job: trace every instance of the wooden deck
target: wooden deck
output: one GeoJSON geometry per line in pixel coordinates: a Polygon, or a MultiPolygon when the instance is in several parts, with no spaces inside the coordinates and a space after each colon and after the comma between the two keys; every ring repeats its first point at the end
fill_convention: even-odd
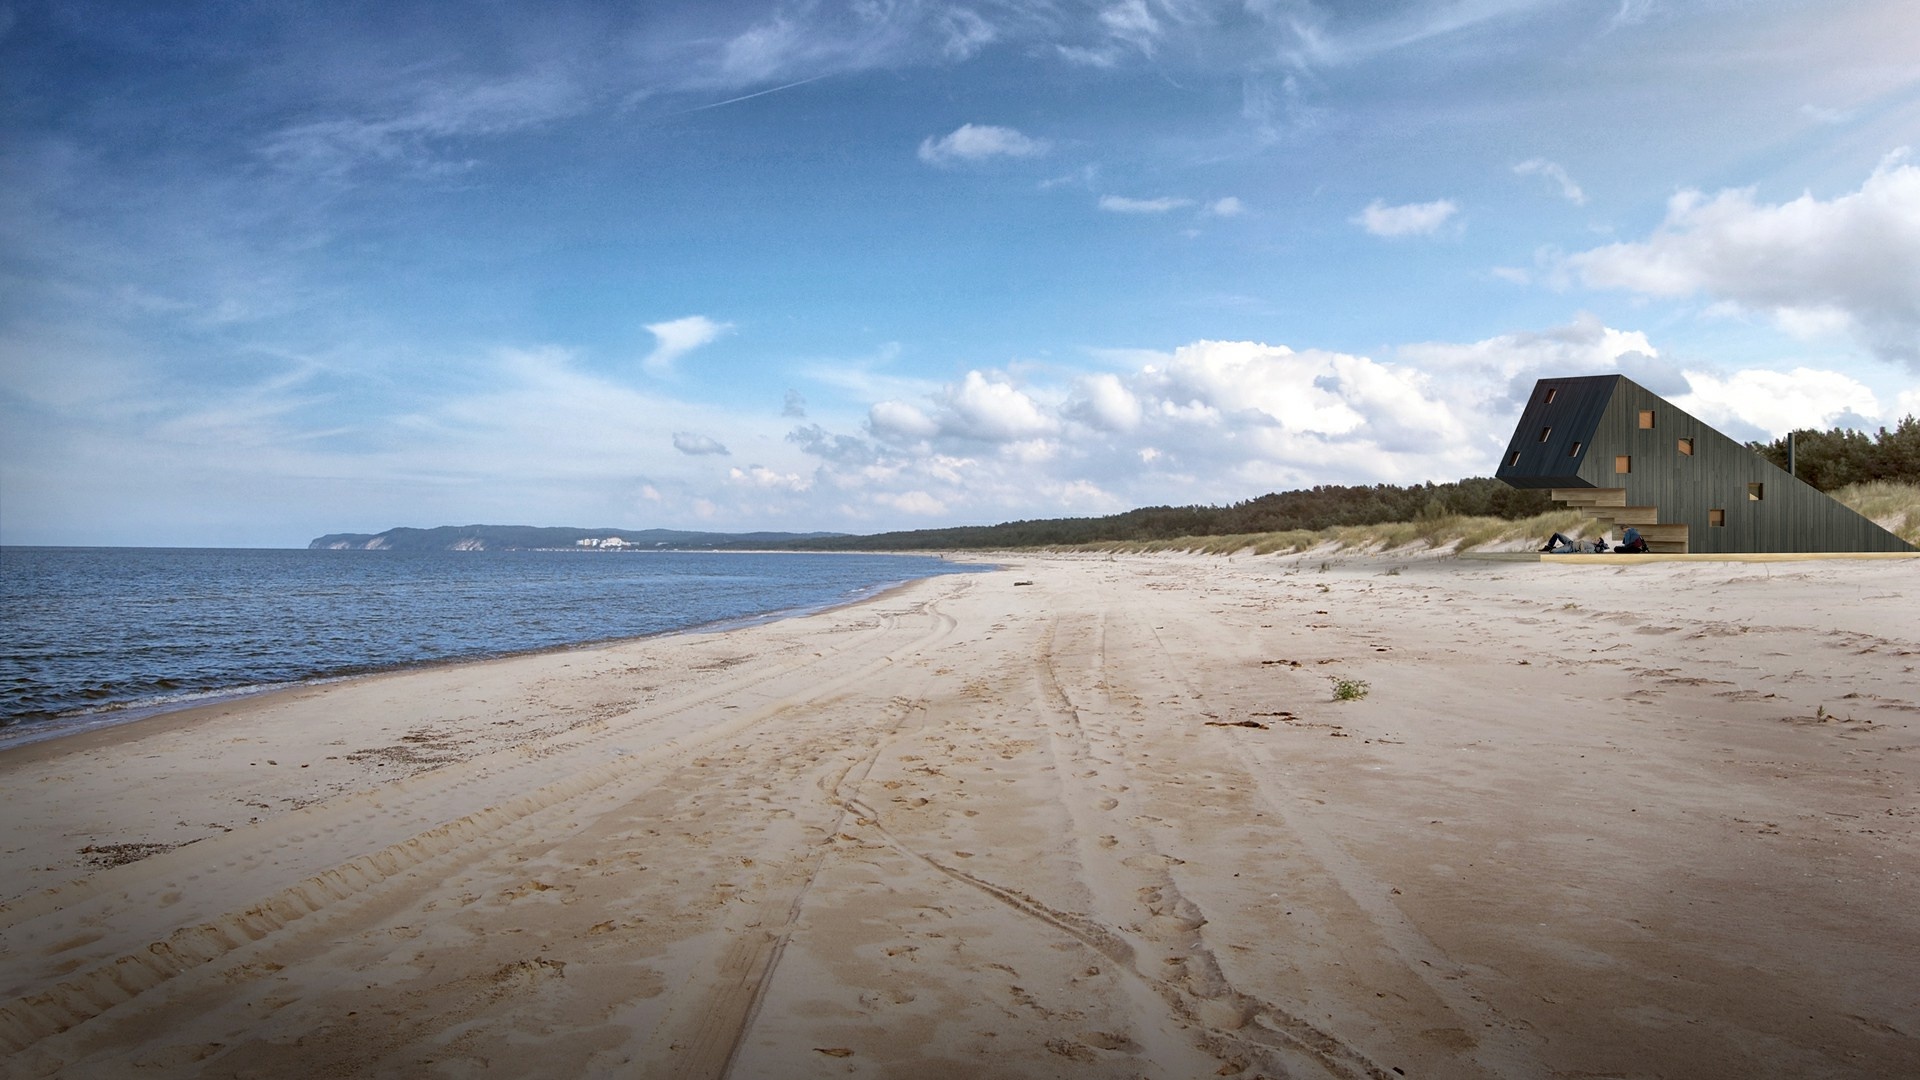
{"type": "Polygon", "coordinates": [[[1920,552],[1733,553],[1713,554],[1702,553],[1582,554],[1549,554],[1537,552],[1462,552],[1456,558],[1471,561],[1502,562],[1539,562],[1619,565],[1625,563],[1668,562],[1720,562],[1741,563],[1833,560],[1920,559],[1920,552]]]}

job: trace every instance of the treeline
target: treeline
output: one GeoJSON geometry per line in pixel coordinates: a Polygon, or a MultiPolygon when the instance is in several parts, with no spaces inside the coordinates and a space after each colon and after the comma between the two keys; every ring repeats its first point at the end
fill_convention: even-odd
{"type": "Polygon", "coordinates": [[[827,538],[791,544],[798,549],[927,550],[1069,545],[1110,541],[1149,540],[1306,530],[1464,515],[1522,519],[1554,509],[1546,491],[1517,489],[1490,478],[1473,478],[1444,484],[1351,486],[1321,485],[1308,489],[1269,494],[1228,506],[1149,507],[1103,517],[1026,520],[992,525],[895,532],[868,536],[827,538]]]}
{"type": "MultiPolygon", "coordinates": [[[[1795,472],[1799,479],[1825,492],[1852,484],[1873,481],[1885,481],[1920,484],[1920,420],[1910,415],[1891,430],[1882,426],[1874,436],[1855,430],[1836,428],[1829,431],[1800,430],[1793,433],[1795,445],[1795,472]]],[[[1782,470],[1789,468],[1786,436],[1769,443],[1749,443],[1749,448],[1769,459],[1782,470]]]]}

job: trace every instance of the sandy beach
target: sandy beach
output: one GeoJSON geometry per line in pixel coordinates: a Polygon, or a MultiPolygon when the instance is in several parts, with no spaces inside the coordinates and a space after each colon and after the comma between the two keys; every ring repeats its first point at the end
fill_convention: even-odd
{"type": "Polygon", "coordinates": [[[374,677],[220,705],[0,753],[0,1069],[6,1076],[1317,1077],[1892,1077],[1920,1070],[1920,562],[1550,566],[1381,557],[1014,556],[993,573],[928,579],[858,606],[774,623],[374,677]],[[1335,679],[1366,683],[1364,697],[1335,700],[1335,679]]]}

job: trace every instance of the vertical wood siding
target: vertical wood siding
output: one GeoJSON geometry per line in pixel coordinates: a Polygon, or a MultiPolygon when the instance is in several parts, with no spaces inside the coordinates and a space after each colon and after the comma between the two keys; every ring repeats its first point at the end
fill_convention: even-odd
{"type": "Polygon", "coordinates": [[[1495,476],[1520,488],[1625,487],[1628,506],[1657,506],[1661,523],[1688,525],[1688,550],[1697,553],[1912,551],[1912,546],[1624,376],[1539,380],[1495,476]],[[1630,457],[1631,472],[1617,475],[1614,464],[1620,454],[1630,457]],[[1655,415],[1652,428],[1640,428],[1640,414],[1649,409],[1655,415]],[[1724,510],[1724,526],[1709,525],[1710,510],[1724,510]],[[1678,439],[1693,439],[1692,457],[1680,453],[1678,439]],[[1749,499],[1749,484],[1763,484],[1761,501],[1749,499]],[[1542,427],[1554,429],[1546,443],[1537,441],[1542,427]],[[1568,456],[1575,441],[1583,444],[1578,457],[1568,456]],[[1557,390],[1553,404],[1544,402],[1547,389],[1557,390]],[[1518,463],[1508,466],[1514,450],[1521,454],[1518,463]]]}

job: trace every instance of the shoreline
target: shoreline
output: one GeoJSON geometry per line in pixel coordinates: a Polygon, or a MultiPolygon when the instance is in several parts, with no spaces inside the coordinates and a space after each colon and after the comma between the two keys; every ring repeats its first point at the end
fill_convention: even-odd
{"type": "Polygon", "coordinates": [[[0,810],[14,826],[0,863],[0,1045],[16,1074],[522,1074],[1168,1076],[1537,1076],[1583,1070],[1623,1076],[1902,1075],[1920,1062],[1920,916],[1907,901],[1920,874],[1920,564],[1651,564],[1632,575],[1567,575],[1548,565],[1421,558],[1001,553],[994,572],[921,579],[836,610],[738,628],[380,675],[236,703],[124,737],[60,739],[0,754],[0,810]],[[1335,701],[1336,677],[1368,691],[1335,701]]]}
{"type": "MultiPolygon", "coordinates": [[[[911,578],[854,590],[850,596],[817,604],[771,610],[757,614],[725,617],[644,634],[619,636],[555,644],[534,648],[407,662],[330,675],[318,675],[274,683],[254,684],[189,692],[177,701],[135,701],[31,720],[15,721],[0,727],[0,756],[24,747],[117,729],[181,713],[190,713],[269,696],[381,676],[558,652],[596,648],[684,633],[710,633],[835,610],[877,599],[921,579],[911,578]],[[18,728],[29,728],[27,732],[14,734],[18,728]]],[[[307,549],[192,549],[197,550],[303,550],[307,549]]],[[[743,554],[765,554],[778,552],[739,552],[743,554]]]]}

